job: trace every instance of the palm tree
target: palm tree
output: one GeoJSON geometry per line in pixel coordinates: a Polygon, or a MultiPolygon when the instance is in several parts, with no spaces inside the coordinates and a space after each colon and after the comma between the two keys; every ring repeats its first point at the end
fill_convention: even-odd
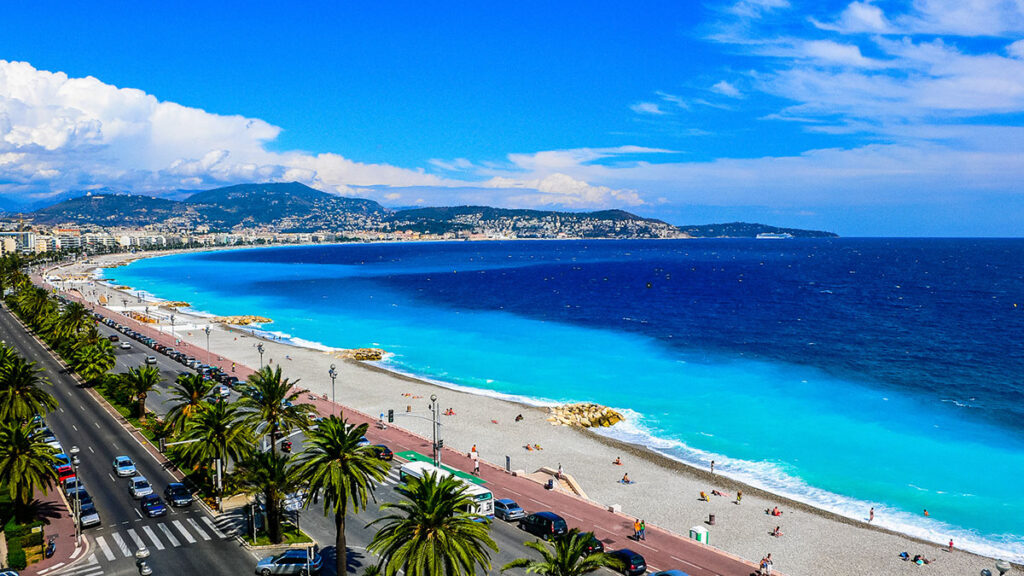
{"type": "Polygon", "coordinates": [[[29,323],[37,328],[42,325],[44,319],[48,316],[54,305],[48,293],[45,289],[34,286],[27,286],[18,294],[18,303],[19,307],[26,316],[29,323]]]}
{"type": "Polygon", "coordinates": [[[577,527],[570,531],[556,537],[546,544],[536,540],[523,543],[524,545],[540,553],[542,559],[521,558],[513,561],[502,567],[502,571],[520,567],[525,568],[527,573],[535,573],[544,576],[583,576],[604,567],[621,570],[622,562],[609,554],[602,552],[588,553],[589,546],[594,537],[592,532],[581,533],[577,527]]]}
{"type": "Polygon", "coordinates": [[[177,431],[183,431],[186,427],[189,420],[208,405],[206,399],[214,388],[213,380],[205,380],[202,375],[193,373],[179,375],[171,391],[171,395],[176,401],[167,412],[166,421],[177,431]]]}
{"type": "Polygon", "coordinates": [[[271,441],[271,452],[276,453],[276,443],[278,432],[286,432],[293,428],[308,429],[309,415],[315,410],[311,404],[295,404],[301,394],[309,391],[293,388],[298,381],[292,382],[282,377],[281,367],[272,368],[267,366],[252,374],[248,380],[249,395],[242,398],[239,403],[248,413],[250,422],[264,434],[269,434],[271,441]]]}
{"type": "Polygon", "coordinates": [[[238,487],[249,493],[259,492],[263,495],[267,516],[267,530],[270,541],[275,544],[280,543],[283,539],[281,526],[282,504],[287,494],[294,492],[300,487],[299,477],[294,466],[288,466],[289,456],[264,452],[257,452],[239,466],[238,487]]]}
{"type": "Polygon", "coordinates": [[[28,362],[19,357],[15,356],[0,366],[0,421],[9,422],[26,422],[37,414],[43,414],[57,407],[57,399],[40,387],[44,384],[49,385],[49,381],[40,376],[40,370],[36,368],[34,362],[28,362]]]}
{"type": "Polygon", "coordinates": [[[441,574],[448,576],[474,575],[478,566],[485,572],[491,570],[488,548],[496,552],[498,548],[489,535],[489,524],[486,518],[470,511],[474,502],[462,482],[453,476],[441,477],[429,472],[424,478],[409,478],[406,485],[398,490],[405,500],[384,503],[380,509],[396,511],[370,523],[370,526],[383,522],[383,526],[374,536],[367,549],[379,555],[386,576],[393,576],[403,570],[406,576],[430,576],[441,574]]]}
{"type": "Polygon", "coordinates": [[[94,344],[82,346],[72,355],[72,365],[86,383],[91,385],[100,381],[116,364],[116,359],[113,352],[112,344],[107,339],[100,339],[94,344]]]}
{"type": "Polygon", "coordinates": [[[59,316],[54,328],[54,335],[63,339],[74,340],[80,334],[86,330],[94,323],[90,312],[85,306],[77,302],[70,302],[65,307],[64,311],[59,316]]]}
{"type": "Polygon", "coordinates": [[[155,387],[162,383],[162,379],[159,369],[154,366],[144,366],[137,368],[131,368],[122,380],[122,385],[123,389],[128,395],[130,400],[137,402],[137,416],[140,421],[144,422],[146,418],[146,411],[145,402],[148,395],[155,387]]]}
{"type": "Polygon", "coordinates": [[[236,404],[217,402],[197,411],[185,431],[183,439],[193,441],[180,447],[180,453],[186,462],[193,466],[205,466],[217,459],[225,464],[231,461],[239,462],[245,459],[253,452],[254,440],[251,429],[245,425],[244,417],[236,404]]]}
{"type": "Polygon", "coordinates": [[[11,499],[14,503],[16,516],[21,520],[36,490],[41,489],[44,493],[57,479],[56,475],[54,450],[43,441],[41,431],[29,423],[24,424],[8,421],[0,425],[0,483],[6,485],[11,499]]]}
{"type": "Polygon", "coordinates": [[[322,493],[324,514],[333,513],[336,532],[336,574],[345,574],[347,550],[345,531],[346,517],[350,507],[357,513],[366,507],[369,498],[373,498],[374,482],[381,482],[386,476],[389,465],[379,459],[371,447],[359,445],[368,428],[366,424],[351,426],[343,419],[333,415],[321,422],[317,428],[309,433],[305,448],[297,457],[297,466],[300,478],[307,486],[306,507],[312,502],[316,494],[322,493]]]}

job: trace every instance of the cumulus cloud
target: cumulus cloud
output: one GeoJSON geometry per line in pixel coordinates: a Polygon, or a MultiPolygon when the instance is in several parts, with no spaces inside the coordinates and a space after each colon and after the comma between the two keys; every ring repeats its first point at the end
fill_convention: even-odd
{"type": "Polygon", "coordinates": [[[734,98],[738,98],[742,96],[742,94],[735,86],[728,82],[723,80],[715,84],[711,87],[711,90],[719,94],[734,98]]]}
{"type": "Polygon", "coordinates": [[[0,183],[0,191],[36,190],[44,184],[56,191],[97,186],[111,186],[142,191],[183,187],[190,188],[256,180],[298,180],[332,192],[346,193],[353,185],[446,185],[445,180],[421,170],[410,170],[389,165],[359,163],[334,154],[313,154],[268,151],[267,145],[279,135],[281,129],[259,119],[214,114],[170,102],[163,102],[140,90],[114,87],[93,77],[70,78],[65,74],[37,70],[28,63],[0,61],[0,183]]]}
{"type": "Polygon", "coordinates": [[[639,114],[658,115],[663,115],[667,113],[659,107],[659,103],[649,102],[641,102],[630,105],[630,109],[639,114]]]}
{"type": "Polygon", "coordinates": [[[533,190],[531,192],[515,197],[516,203],[534,206],[548,206],[553,205],[577,208],[597,208],[611,206],[637,206],[645,203],[634,189],[615,189],[605,186],[595,186],[561,173],[553,173],[542,178],[527,180],[505,177],[495,177],[484,184],[488,187],[493,188],[515,189],[522,188],[533,190]]]}

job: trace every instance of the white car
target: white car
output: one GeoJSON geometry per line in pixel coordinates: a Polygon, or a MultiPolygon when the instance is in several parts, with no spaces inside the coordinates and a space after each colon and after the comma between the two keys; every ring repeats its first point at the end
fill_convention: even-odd
{"type": "Polygon", "coordinates": [[[151,365],[156,364],[157,361],[155,356],[149,355],[147,355],[145,360],[145,364],[151,365]]]}
{"type": "Polygon", "coordinates": [[[230,394],[230,388],[224,385],[220,385],[213,388],[213,393],[223,399],[229,398],[230,394]]]}
{"type": "Polygon", "coordinates": [[[130,343],[126,341],[122,341],[120,344],[120,348],[124,350],[129,350],[131,349],[131,345],[130,343]]]}
{"type": "Polygon", "coordinates": [[[129,480],[129,489],[133,498],[138,499],[150,494],[153,494],[153,489],[147,479],[142,476],[135,476],[129,480]]]}
{"type": "Polygon", "coordinates": [[[92,502],[82,505],[81,511],[80,522],[82,527],[89,527],[101,524],[101,519],[92,502]]]}
{"type": "Polygon", "coordinates": [[[113,467],[118,477],[133,477],[137,475],[137,470],[131,458],[124,456],[117,456],[113,461],[113,467]]]}

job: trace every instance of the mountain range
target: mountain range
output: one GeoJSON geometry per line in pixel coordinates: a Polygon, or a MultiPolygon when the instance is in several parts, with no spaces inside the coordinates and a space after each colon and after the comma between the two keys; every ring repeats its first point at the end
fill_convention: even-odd
{"type": "Polygon", "coordinates": [[[836,235],[827,232],[773,227],[759,224],[739,223],[686,226],[680,227],[620,210],[606,210],[590,212],[569,212],[499,208],[480,206],[435,207],[389,210],[373,200],[331,195],[296,182],[243,184],[195,192],[180,200],[119,193],[93,193],[64,200],[24,215],[36,223],[53,225],[151,227],[229,232],[245,228],[281,232],[326,232],[339,233],[370,230],[385,232],[409,231],[430,234],[461,234],[484,233],[523,238],[590,237],[637,238],[696,237],[752,237],[765,232],[785,232],[797,237],[827,237],[836,235]]]}

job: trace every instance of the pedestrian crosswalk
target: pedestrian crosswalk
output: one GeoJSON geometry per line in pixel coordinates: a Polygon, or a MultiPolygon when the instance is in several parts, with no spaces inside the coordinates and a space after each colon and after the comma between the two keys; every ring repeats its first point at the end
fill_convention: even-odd
{"type": "Polygon", "coordinates": [[[104,571],[97,558],[96,554],[92,553],[84,561],[80,561],[66,568],[60,569],[51,573],[50,576],[102,576],[104,571]]]}
{"type": "MultiPolygon", "coordinates": [[[[141,526],[125,527],[92,536],[95,546],[95,556],[101,561],[113,562],[118,559],[132,557],[137,549],[144,548],[158,551],[194,544],[198,542],[229,538],[245,526],[244,518],[225,515],[215,521],[204,515],[198,518],[175,519],[141,526]]],[[[86,576],[77,574],[71,576],[86,576]]]]}
{"type": "Polygon", "coordinates": [[[398,484],[400,479],[399,476],[399,471],[395,468],[391,468],[388,473],[387,477],[385,479],[378,483],[378,485],[389,485],[393,486],[398,484]]]}

